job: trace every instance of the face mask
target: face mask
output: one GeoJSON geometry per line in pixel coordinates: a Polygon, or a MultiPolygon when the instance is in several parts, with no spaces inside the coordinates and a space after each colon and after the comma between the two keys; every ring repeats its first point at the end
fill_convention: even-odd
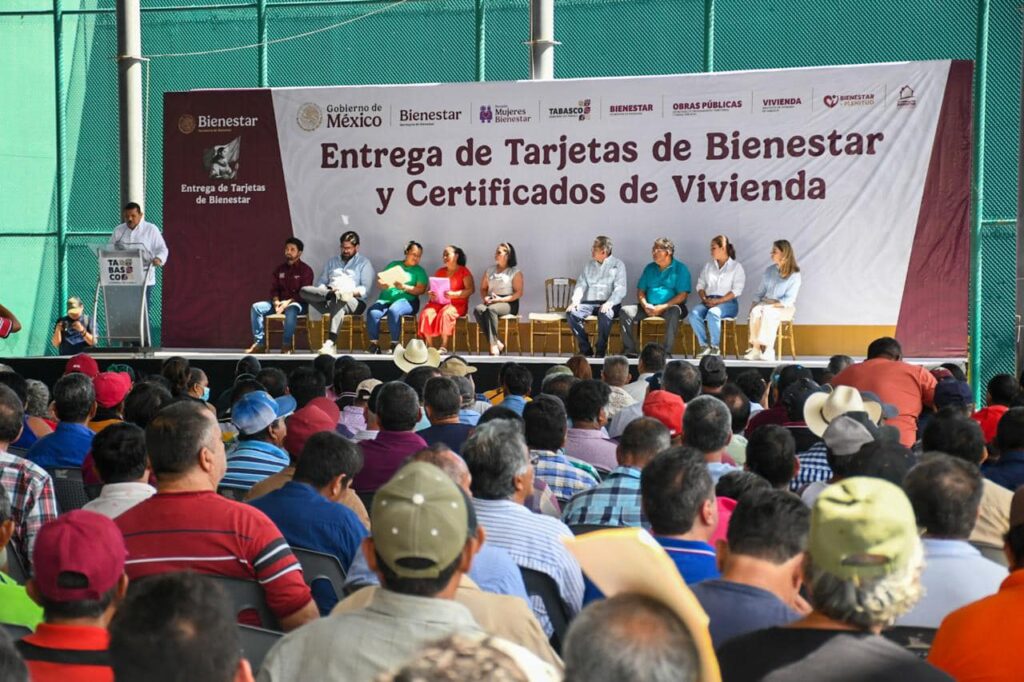
{"type": "Polygon", "coordinates": [[[208,386],[204,388],[201,398],[204,402],[208,402],[210,395],[210,389],[208,386]]]}

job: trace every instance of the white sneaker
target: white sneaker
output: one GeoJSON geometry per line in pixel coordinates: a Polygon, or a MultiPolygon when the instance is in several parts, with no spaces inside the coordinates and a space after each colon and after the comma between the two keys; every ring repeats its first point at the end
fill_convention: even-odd
{"type": "Polygon", "coordinates": [[[768,349],[760,354],[759,360],[767,362],[776,362],[776,357],[774,349],[768,349]]]}
{"type": "Polygon", "coordinates": [[[717,356],[721,354],[719,347],[712,346],[711,349],[711,353],[709,354],[717,356]]]}
{"type": "Polygon", "coordinates": [[[713,350],[711,346],[704,346],[701,351],[697,356],[698,358],[702,358],[709,355],[713,354],[713,350]]]}
{"type": "Polygon", "coordinates": [[[321,355],[334,355],[336,351],[335,343],[329,340],[326,340],[318,352],[321,355]]]}
{"type": "Polygon", "coordinates": [[[743,356],[743,360],[753,361],[757,361],[762,359],[762,352],[754,348],[750,348],[743,356]]]}

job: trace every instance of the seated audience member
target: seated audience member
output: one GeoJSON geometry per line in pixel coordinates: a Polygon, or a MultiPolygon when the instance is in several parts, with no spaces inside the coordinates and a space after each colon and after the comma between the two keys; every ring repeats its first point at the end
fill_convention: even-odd
{"type": "Polygon", "coordinates": [[[561,519],[571,527],[586,525],[595,525],[613,527],[624,527],[649,526],[642,511],[640,489],[641,472],[656,454],[669,448],[671,444],[669,431],[660,421],[649,418],[640,418],[630,423],[621,437],[617,450],[618,466],[595,487],[575,495],[566,506],[561,519]]]}
{"type": "Polygon", "coordinates": [[[195,367],[191,367],[189,371],[189,380],[188,378],[186,397],[193,400],[206,404],[208,403],[210,396],[209,380],[206,374],[202,369],[195,367]]]}
{"type": "Polygon", "coordinates": [[[921,579],[925,594],[912,609],[897,620],[897,625],[937,628],[946,615],[966,604],[995,593],[1007,574],[1006,568],[987,559],[967,541],[975,523],[982,494],[982,477],[974,465],[946,455],[937,454],[927,458],[909,471],[903,483],[903,487],[912,505],[918,525],[922,532],[925,564],[921,579]]]}
{"type": "Polygon", "coordinates": [[[655,343],[647,343],[641,351],[638,362],[638,376],[636,380],[627,384],[622,388],[637,402],[642,402],[648,388],[647,380],[655,374],[661,372],[665,369],[666,361],[668,355],[662,345],[655,343]]]}
{"type": "MultiPolygon", "coordinates": [[[[974,402],[973,391],[969,383],[949,378],[938,381],[936,386],[934,398],[934,405],[936,412],[946,409],[952,410],[966,417],[970,417],[974,412],[974,402]]],[[[991,442],[992,438],[988,438],[985,442],[991,442]]],[[[918,428],[923,432],[924,428],[918,428]]]]}
{"type": "Polygon", "coordinates": [[[525,437],[531,456],[537,460],[534,466],[535,475],[546,482],[560,502],[568,501],[574,494],[591,488],[598,484],[597,479],[571,463],[563,451],[567,430],[567,415],[561,401],[554,397],[542,394],[525,406],[523,413],[525,424],[525,437]]]}
{"type": "Polygon", "coordinates": [[[366,395],[365,401],[360,397],[360,401],[365,403],[363,408],[366,425],[365,429],[354,434],[352,440],[358,443],[376,438],[380,431],[379,420],[377,416],[377,400],[384,384],[378,380],[370,380],[378,382],[368,389],[368,383],[358,395],[366,395]]]}
{"type": "Polygon", "coordinates": [[[732,434],[731,427],[732,420],[729,410],[721,400],[711,396],[700,396],[688,402],[683,418],[683,444],[702,452],[714,483],[724,474],[738,468],[723,461],[723,456],[732,434]]]}
{"type": "Polygon", "coordinates": [[[970,416],[981,425],[986,443],[992,441],[996,436],[998,424],[1001,418],[1014,403],[1022,388],[1016,378],[1008,374],[997,374],[989,380],[986,393],[985,406],[970,416]]]}
{"type": "Polygon", "coordinates": [[[49,406],[51,400],[49,387],[44,383],[37,379],[25,379],[26,388],[25,411],[27,417],[33,417],[45,420],[50,419],[49,406]]]}
{"type": "Polygon", "coordinates": [[[33,555],[33,574],[26,585],[27,593],[43,608],[44,622],[39,624],[34,633],[19,640],[15,646],[28,666],[33,682],[114,681],[108,658],[109,635],[106,628],[129,587],[125,571],[125,543],[113,522],[104,516],[83,510],[74,510],[49,523],[40,531],[33,555]]]}
{"type": "Polygon", "coordinates": [[[7,452],[7,448],[17,439],[23,428],[23,406],[14,391],[4,385],[0,385],[0,468],[0,483],[4,486],[11,510],[10,515],[14,523],[13,544],[28,565],[37,533],[44,524],[57,518],[58,512],[52,479],[47,472],[30,461],[7,452]]]}
{"type": "Polygon", "coordinates": [[[662,423],[669,431],[672,446],[681,445],[682,437],[682,424],[685,411],[685,404],[680,396],[665,390],[650,390],[643,402],[643,416],[655,419],[662,423]]]}
{"type": "Polygon", "coordinates": [[[580,382],[564,365],[559,365],[550,369],[558,371],[554,372],[549,370],[542,382],[542,393],[554,396],[562,401],[563,405],[567,404],[569,393],[574,385],[580,382]]]}
{"type": "Polygon", "coordinates": [[[252,682],[253,674],[249,662],[244,658],[232,602],[223,588],[208,578],[187,571],[154,577],[138,584],[124,601],[110,624],[109,656],[116,680],[127,682],[177,682],[185,680],[200,682],[252,682]]]}
{"type": "Polygon", "coordinates": [[[265,391],[255,391],[246,394],[232,406],[232,422],[239,432],[237,443],[227,455],[227,469],[220,484],[225,488],[246,492],[255,484],[280,471],[289,464],[289,455],[282,447],[287,431],[285,419],[296,410],[296,401],[288,395],[275,399],[265,391]]]}
{"type": "MultiPolygon", "coordinates": [[[[968,419],[957,413],[940,410],[929,422],[923,433],[921,445],[923,453],[940,452],[965,461],[979,468],[987,456],[984,438],[980,427],[974,420],[968,419]]],[[[983,543],[992,547],[1002,547],[1004,535],[1009,531],[1009,519],[1013,492],[983,477],[982,493],[977,520],[969,538],[972,543],[983,543]]],[[[940,382],[940,387],[947,382],[940,382]]]]}
{"type": "Polygon", "coordinates": [[[91,446],[94,433],[87,425],[96,411],[95,394],[91,378],[78,372],[62,376],[54,386],[54,411],[58,421],[57,427],[53,433],[39,439],[28,451],[26,457],[42,468],[49,469],[64,467],[80,469],[91,446]]]}
{"type": "MultiPolygon", "coordinates": [[[[532,484],[534,489],[527,497],[524,504],[530,511],[560,519],[561,515],[560,505],[553,492],[544,480],[534,475],[532,484]]],[[[478,426],[483,425],[491,421],[500,420],[509,421],[515,426],[519,433],[525,437],[525,423],[522,417],[511,410],[498,406],[492,406],[481,415],[478,426]]]]}
{"type": "Polygon", "coordinates": [[[830,472],[830,478],[826,481],[815,481],[797,491],[808,506],[812,506],[816,498],[829,484],[856,475],[858,461],[856,459],[863,447],[886,438],[897,438],[894,428],[890,436],[883,436],[882,428],[877,427],[865,412],[849,412],[838,416],[829,424],[824,433],[823,441],[826,446],[826,463],[830,472]]]}
{"type": "Polygon", "coordinates": [[[132,380],[126,373],[110,372],[104,372],[99,374],[93,379],[96,407],[95,413],[88,425],[94,433],[98,433],[108,426],[124,421],[124,400],[132,388],[132,380]]]}
{"type": "Polygon", "coordinates": [[[440,376],[429,379],[424,388],[424,407],[431,426],[416,433],[429,445],[444,443],[456,453],[460,452],[463,444],[473,430],[472,426],[460,422],[459,415],[462,398],[457,385],[451,378],[440,376]]]}
{"type": "MultiPolygon", "coordinates": [[[[663,390],[677,395],[686,403],[692,400],[700,394],[701,384],[700,374],[694,366],[686,362],[678,361],[672,361],[667,364],[662,372],[649,378],[648,383],[648,391],[663,390]]],[[[608,430],[611,438],[618,438],[631,421],[644,415],[643,410],[644,397],[639,402],[622,409],[613,421],[608,430]]]]}
{"type": "MultiPolygon", "coordinates": [[[[562,537],[572,537],[571,531],[561,521],[542,514],[534,514],[523,505],[533,490],[534,469],[522,433],[515,423],[500,419],[480,426],[464,445],[463,455],[472,477],[473,504],[480,523],[486,530],[489,541],[506,550],[520,567],[539,571],[550,576],[558,587],[562,601],[572,616],[581,608],[584,585],[580,566],[562,543],[562,537]]],[[[532,605],[547,634],[552,630],[542,603],[532,605]]]]}
{"type": "Polygon", "coordinates": [[[523,410],[529,398],[533,380],[532,375],[528,368],[516,363],[507,363],[502,374],[502,388],[503,398],[501,402],[497,404],[512,410],[518,414],[522,415],[523,410]]]}
{"type": "Polygon", "coordinates": [[[719,542],[717,548],[722,574],[720,579],[704,580],[691,588],[708,615],[711,637],[716,647],[734,637],[765,628],[787,624],[798,619],[806,608],[799,592],[811,513],[797,497],[783,490],[773,490],[748,494],[739,501],[731,517],[726,542],[719,542]]]}
{"type": "Polygon", "coordinates": [[[709,543],[718,523],[718,515],[713,484],[700,450],[684,446],[669,449],[656,455],[641,472],[641,493],[643,510],[655,539],[669,554],[685,581],[690,584],[721,576],[716,565],[715,548],[709,543]]]}
{"type": "Polygon", "coordinates": [[[748,398],[751,416],[767,408],[768,399],[768,384],[765,380],[760,371],[755,369],[751,369],[743,372],[736,376],[734,383],[744,394],[748,398]]]}
{"type": "Polygon", "coordinates": [[[7,446],[26,450],[32,446],[38,439],[52,433],[55,425],[49,412],[50,400],[47,401],[43,415],[32,415],[29,411],[29,385],[26,379],[9,369],[0,371],[0,385],[7,387],[14,392],[23,411],[21,435],[7,446]]]}
{"type": "Polygon", "coordinates": [[[697,682],[700,678],[700,661],[693,637],[685,625],[672,609],[649,597],[637,594],[622,594],[588,605],[572,623],[567,636],[564,650],[565,682],[622,682],[629,681],[660,682],[697,682]]]}
{"type": "Polygon", "coordinates": [[[902,348],[895,338],[883,337],[871,342],[868,347],[866,360],[848,367],[832,379],[832,386],[851,386],[861,391],[869,391],[879,396],[882,401],[896,406],[898,415],[888,420],[888,424],[900,429],[900,442],[907,447],[913,446],[917,432],[917,420],[924,407],[932,405],[936,379],[923,367],[902,361],[902,348]]]}
{"type": "Polygon", "coordinates": [[[88,503],[82,508],[113,518],[155,494],[156,490],[149,482],[151,471],[148,463],[144,430],[131,423],[117,423],[99,432],[93,442],[92,454],[95,468],[104,484],[99,497],[88,503]]]}
{"type": "MultiPolygon", "coordinates": [[[[267,515],[279,529],[289,545],[336,556],[343,568],[350,565],[367,533],[358,516],[341,502],[353,478],[362,467],[362,454],[357,447],[332,431],[312,434],[296,465],[293,478],[280,488],[252,501],[252,505],[267,515]]],[[[313,594],[322,615],[327,615],[338,601],[333,589],[319,581],[313,584],[313,594]]]]}
{"type": "Polygon", "coordinates": [[[1014,494],[1009,530],[1006,536],[1004,548],[1011,572],[1002,582],[997,593],[967,605],[946,616],[936,634],[928,657],[928,661],[961,682],[980,682],[984,680],[1014,680],[1020,673],[1020,642],[1021,620],[1024,613],[1024,592],[1021,588],[1024,579],[1024,490],[1019,490],[1014,494]]]}
{"type": "Polygon", "coordinates": [[[427,446],[426,441],[413,431],[420,418],[420,409],[415,390],[409,385],[399,381],[392,381],[381,386],[375,402],[371,396],[371,405],[375,404],[375,412],[380,428],[376,438],[360,441],[364,456],[364,466],[353,482],[353,486],[360,494],[373,492],[389,480],[409,455],[427,446]]]}
{"type": "Polygon", "coordinates": [[[33,629],[43,620],[42,608],[30,598],[24,586],[18,583],[8,575],[10,555],[5,551],[15,530],[15,523],[11,513],[11,507],[5,487],[0,483],[0,624],[17,625],[33,629]]]}
{"type": "Polygon", "coordinates": [[[234,378],[230,387],[221,392],[215,401],[218,417],[223,418],[226,414],[230,412],[230,408],[233,403],[232,394],[235,387],[240,381],[249,380],[254,380],[256,375],[261,371],[261,363],[255,356],[249,355],[245,355],[238,360],[235,367],[234,378]]]}
{"type": "Polygon", "coordinates": [[[878,634],[914,605],[922,593],[919,580],[923,554],[911,505],[899,487],[878,479],[853,477],[827,487],[813,506],[804,572],[812,613],[786,626],[768,628],[737,637],[717,649],[723,682],[765,680],[902,680],[911,681],[946,680],[950,678],[901,647],[878,634]]]}
{"type": "Polygon", "coordinates": [[[170,572],[185,570],[237,579],[259,581],[265,593],[267,604],[284,630],[291,630],[317,617],[318,613],[297,561],[280,532],[264,514],[250,506],[229,500],[215,492],[226,467],[224,448],[215,419],[207,409],[193,402],[179,402],[164,408],[150,423],[146,430],[146,442],[151,464],[158,481],[158,493],[120,515],[115,521],[124,535],[128,551],[127,572],[134,579],[170,572]]]}
{"type": "Polygon", "coordinates": [[[165,406],[171,402],[173,398],[167,389],[157,384],[143,382],[136,384],[125,398],[124,416],[126,421],[136,425],[144,429],[152,418],[165,406]]]}
{"type": "Polygon", "coordinates": [[[365,362],[353,361],[340,365],[335,377],[334,388],[337,395],[336,403],[341,411],[339,424],[345,427],[351,434],[365,429],[365,416],[362,409],[365,404],[365,399],[361,403],[359,397],[359,390],[361,386],[370,388],[366,391],[367,397],[374,384],[366,383],[377,381],[372,376],[369,366],[365,362]]]}
{"type": "Polygon", "coordinates": [[[339,425],[336,430],[350,439],[354,439],[355,434],[361,433],[367,430],[367,420],[366,409],[369,398],[375,387],[384,383],[378,379],[368,378],[358,384],[351,402],[339,414],[339,425]]]}
{"type": "Polygon", "coordinates": [[[747,436],[743,435],[751,413],[751,402],[741,388],[733,383],[726,383],[716,396],[723,401],[729,409],[732,420],[731,426],[732,430],[732,435],[726,450],[727,454],[740,466],[744,465],[746,461],[747,436]]]}
{"type": "Polygon", "coordinates": [[[579,354],[575,354],[568,359],[565,364],[576,378],[582,380],[593,379],[593,372],[589,362],[586,356],[579,354]]]}
{"type": "Polygon", "coordinates": [[[987,462],[982,465],[982,472],[986,478],[1014,492],[1024,482],[1024,407],[1015,407],[1008,410],[999,421],[995,442],[1000,457],[994,462],[987,462]]]}
{"type": "MultiPolygon", "coordinates": [[[[442,376],[441,371],[433,365],[413,367],[404,366],[399,362],[402,358],[402,352],[397,350],[396,359],[396,364],[406,372],[401,381],[411,387],[415,392],[421,412],[419,420],[415,428],[417,432],[431,426],[423,408],[424,402],[424,392],[426,384],[430,379],[442,376]]],[[[409,345],[422,344],[422,340],[414,339],[409,345]]]]}
{"type": "Polygon", "coordinates": [[[310,366],[300,366],[290,373],[288,379],[288,388],[290,396],[295,400],[296,409],[303,407],[313,399],[326,397],[326,382],[322,374],[310,366]]]}
{"type": "Polygon", "coordinates": [[[342,679],[355,682],[372,681],[375,676],[407,660],[426,643],[456,632],[483,634],[468,609],[453,600],[462,575],[468,571],[474,554],[484,538],[479,530],[470,537],[470,510],[465,496],[451,480],[431,464],[416,462],[404,466],[377,491],[373,501],[371,534],[361,545],[369,565],[378,575],[383,588],[376,593],[369,607],[320,619],[283,638],[268,654],[257,678],[263,682],[342,679]]]}
{"type": "Polygon", "coordinates": [[[451,375],[445,375],[449,376],[459,389],[460,395],[460,407],[458,415],[459,423],[474,426],[479,422],[481,412],[477,411],[477,400],[475,386],[473,380],[467,376],[451,375]]]}
{"type": "Polygon", "coordinates": [[[377,678],[376,682],[392,682],[457,680],[464,682],[558,682],[562,680],[560,660],[557,666],[546,663],[523,647],[512,642],[505,637],[479,636],[455,634],[426,646],[402,666],[377,678]]]}
{"type": "Polygon", "coordinates": [[[751,416],[744,433],[748,438],[755,429],[766,424],[773,424],[784,425],[790,421],[787,407],[782,400],[782,396],[791,385],[802,379],[813,381],[813,374],[811,370],[801,365],[784,365],[772,374],[769,389],[768,407],[751,416]]]}
{"type": "Polygon", "coordinates": [[[723,475],[716,484],[715,493],[717,499],[727,498],[738,502],[742,497],[755,491],[772,490],[771,484],[765,478],[746,470],[737,470],[723,475]]]}
{"type": "Polygon", "coordinates": [[[831,379],[854,363],[854,359],[847,355],[838,354],[830,357],[827,365],[821,377],[822,383],[830,383],[831,379]]]}
{"type": "Polygon", "coordinates": [[[567,415],[572,421],[572,427],[568,429],[565,447],[566,455],[586,462],[603,471],[609,471],[616,467],[616,443],[608,438],[603,428],[607,422],[607,409],[611,389],[605,384],[597,380],[581,380],[570,389],[566,407],[567,415]]]}
{"type": "Polygon", "coordinates": [[[289,393],[289,389],[288,378],[284,371],[276,367],[263,367],[255,376],[255,380],[260,383],[269,394],[274,398],[278,398],[289,393]]]}
{"type": "Polygon", "coordinates": [[[702,384],[701,393],[705,395],[718,393],[728,380],[725,362],[721,356],[716,355],[712,356],[706,355],[700,359],[699,370],[702,384]]]}
{"type": "Polygon", "coordinates": [[[756,430],[751,436],[747,445],[748,456],[745,468],[750,471],[765,478],[775,489],[788,490],[792,481],[799,469],[800,464],[796,456],[794,439],[789,430],[777,425],[766,425],[756,430]]]}
{"type": "Polygon", "coordinates": [[[608,419],[612,420],[622,409],[637,402],[626,390],[625,387],[630,378],[628,359],[622,355],[609,355],[605,359],[601,373],[601,380],[610,387],[611,391],[608,405],[606,409],[608,419]]]}
{"type": "Polygon", "coordinates": [[[91,379],[100,373],[97,361],[91,355],[83,352],[72,356],[65,365],[64,375],[75,373],[79,373],[84,374],[91,379]]]}
{"type": "MultiPolygon", "coordinates": [[[[525,603],[530,603],[520,571],[507,552],[491,543],[484,542],[475,556],[473,563],[459,588],[473,582],[472,592],[481,590],[491,593],[518,597],[525,603]]],[[[470,483],[472,479],[464,460],[445,445],[437,444],[414,453],[409,460],[428,463],[437,467],[456,483],[467,496],[471,495],[470,483]]],[[[346,576],[345,588],[350,593],[364,586],[380,585],[377,576],[369,567],[364,554],[360,552],[355,556],[346,576]]],[[[461,592],[456,594],[456,601],[462,601],[475,615],[479,600],[460,600],[461,592]]],[[[476,522],[474,513],[470,522],[476,522]]],[[[477,618],[482,626],[485,622],[477,618]]]]}

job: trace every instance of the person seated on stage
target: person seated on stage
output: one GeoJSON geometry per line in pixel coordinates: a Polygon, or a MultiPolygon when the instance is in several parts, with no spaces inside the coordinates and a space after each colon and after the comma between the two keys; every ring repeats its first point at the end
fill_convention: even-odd
{"type": "Polygon", "coordinates": [[[96,411],[95,394],[92,380],[86,375],[75,372],[62,377],[54,386],[54,410],[59,422],[54,432],[38,440],[27,452],[25,457],[44,469],[65,467],[80,468],[91,447],[94,433],[87,425],[96,411]]]}
{"type": "MultiPolygon", "coordinates": [[[[333,256],[326,264],[316,285],[303,287],[300,298],[323,314],[328,312],[331,316],[327,342],[318,350],[322,354],[335,354],[337,335],[346,314],[362,314],[367,308],[366,300],[372,287],[375,272],[372,265],[366,257],[359,254],[360,237],[355,231],[347,230],[340,236],[340,256],[333,256]]],[[[347,217],[343,215],[343,220],[347,225],[347,217]]]]}
{"type": "Polygon", "coordinates": [[[59,355],[76,355],[95,345],[97,341],[94,325],[90,316],[84,314],[84,309],[81,299],[75,296],[67,298],[66,315],[58,319],[55,325],[51,341],[52,345],[59,349],[59,355]]]}
{"type": "Polygon", "coordinates": [[[671,354],[677,334],[679,323],[688,314],[685,303],[691,288],[691,277],[688,268],[674,257],[674,243],[666,237],[655,240],[652,250],[653,261],[645,267],[637,284],[637,306],[623,306],[619,315],[622,339],[626,357],[638,358],[638,348],[633,329],[634,320],[640,325],[647,316],[659,316],[665,319],[666,327],[662,346],[667,354],[671,354]]]}
{"type": "Polygon", "coordinates": [[[498,245],[495,254],[495,264],[487,269],[481,281],[480,290],[483,302],[474,309],[475,318],[487,337],[491,356],[498,356],[504,349],[504,344],[498,337],[498,322],[500,317],[506,315],[517,315],[519,310],[519,301],[523,294],[523,273],[518,269],[515,249],[510,243],[504,242],[498,245]]]}
{"type": "Polygon", "coordinates": [[[595,356],[602,357],[606,354],[608,338],[613,320],[619,312],[619,307],[627,292],[627,276],[625,264],[619,258],[612,256],[613,246],[612,240],[606,236],[597,236],[592,245],[592,258],[585,266],[576,283],[570,304],[566,310],[568,323],[578,342],[580,353],[588,357],[595,356]],[[598,333],[596,348],[592,348],[585,328],[585,319],[594,314],[598,319],[598,333]]]}
{"type": "Polygon", "coordinates": [[[468,308],[468,300],[475,291],[474,278],[466,266],[466,255],[459,246],[447,245],[443,252],[443,266],[434,273],[433,278],[448,278],[449,289],[445,292],[436,292],[432,289],[429,293],[429,302],[420,315],[418,327],[418,333],[425,341],[428,347],[432,346],[433,338],[439,335],[441,339],[440,353],[447,353],[448,340],[454,335],[457,318],[466,316],[468,308]]]}
{"type": "Polygon", "coordinates": [[[778,327],[783,320],[791,320],[795,310],[794,306],[801,284],[800,270],[791,244],[786,240],[773,241],[771,252],[772,265],[765,270],[759,287],[754,297],[749,317],[749,336],[751,344],[743,359],[775,362],[774,348],[778,327]]]}
{"type": "Polygon", "coordinates": [[[735,259],[735,248],[726,235],[717,235],[711,241],[711,261],[704,265],[697,283],[697,292],[702,302],[691,310],[688,319],[702,349],[699,355],[719,354],[720,350],[721,319],[735,319],[738,312],[738,298],[742,293],[745,283],[745,270],[735,259]]]}
{"type": "Polygon", "coordinates": [[[285,242],[284,256],[285,261],[274,270],[270,292],[271,300],[258,301],[251,306],[250,315],[253,343],[245,353],[260,353],[266,351],[265,334],[265,317],[271,314],[284,314],[285,318],[281,346],[281,353],[290,353],[298,316],[306,312],[306,299],[300,297],[300,292],[313,283],[313,271],[301,258],[304,247],[302,240],[290,236],[285,242]]]}
{"type": "Polygon", "coordinates": [[[21,331],[22,325],[14,313],[0,303],[0,339],[4,339],[13,334],[21,331]]]}
{"type": "Polygon", "coordinates": [[[368,309],[366,317],[367,335],[371,341],[367,353],[377,354],[381,352],[379,345],[380,323],[383,317],[387,316],[392,351],[398,343],[401,333],[402,317],[416,314],[419,309],[419,297],[428,289],[428,277],[425,271],[419,264],[423,250],[422,245],[414,241],[410,241],[405,248],[404,259],[388,263],[383,272],[399,267],[405,274],[404,281],[383,281],[379,272],[377,281],[381,291],[377,301],[368,309]]]}

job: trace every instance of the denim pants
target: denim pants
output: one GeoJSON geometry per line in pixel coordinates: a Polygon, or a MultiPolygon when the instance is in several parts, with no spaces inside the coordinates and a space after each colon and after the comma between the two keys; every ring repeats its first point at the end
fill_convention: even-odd
{"type": "MultiPolygon", "coordinates": [[[[649,316],[641,305],[628,305],[621,308],[619,319],[624,352],[634,354],[638,353],[636,336],[633,331],[634,320],[638,325],[649,316]]],[[[687,315],[686,303],[679,305],[671,305],[659,315],[664,319],[666,324],[665,335],[662,346],[667,353],[671,354],[673,349],[680,321],[687,315]]]]}
{"type": "MultiPolygon", "coordinates": [[[[255,343],[264,345],[265,337],[265,317],[274,312],[274,307],[271,301],[260,301],[252,305],[250,318],[253,338],[255,343]]],[[[306,309],[304,304],[297,302],[291,302],[284,311],[285,316],[282,346],[290,346],[295,332],[298,315],[303,314],[306,309]]]]}
{"type": "Polygon", "coordinates": [[[618,316],[621,306],[617,305],[607,314],[601,313],[600,308],[604,302],[588,302],[584,301],[574,310],[567,315],[567,322],[578,342],[580,353],[585,355],[594,352],[599,355],[604,355],[607,349],[607,343],[613,321],[618,316]],[[592,349],[585,328],[585,319],[591,315],[596,315],[598,331],[596,342],[596,349],[592,349]]]}
{"type": "Polygon", "coordinates": [[[736,298],[722,304],[709,308],[702,304],[695,306],[689,313],[688,319],[701,347],[711,346],[716,348],[720,347],[721,325],[721,320],[725,318],[735,318],[738,313],[738,303],[736,298]],[[705,331],[705,321],[707,325],[707,331],[705,331]],[[710,343],[707,341],[710,333],[710,343]]]}
{"type": "Polygon", "coordinates": [[[370,340],[375,341],[379,340],[381,319],[387,316],[389,331],[393,343],[397,343],[401,333],[401,317],[408,315],[415,315],[419,308],[419,298],[411,302],[403,298],[390,303],[379,301],[372,305],[367,311],[367,333],[370,340]]]}

